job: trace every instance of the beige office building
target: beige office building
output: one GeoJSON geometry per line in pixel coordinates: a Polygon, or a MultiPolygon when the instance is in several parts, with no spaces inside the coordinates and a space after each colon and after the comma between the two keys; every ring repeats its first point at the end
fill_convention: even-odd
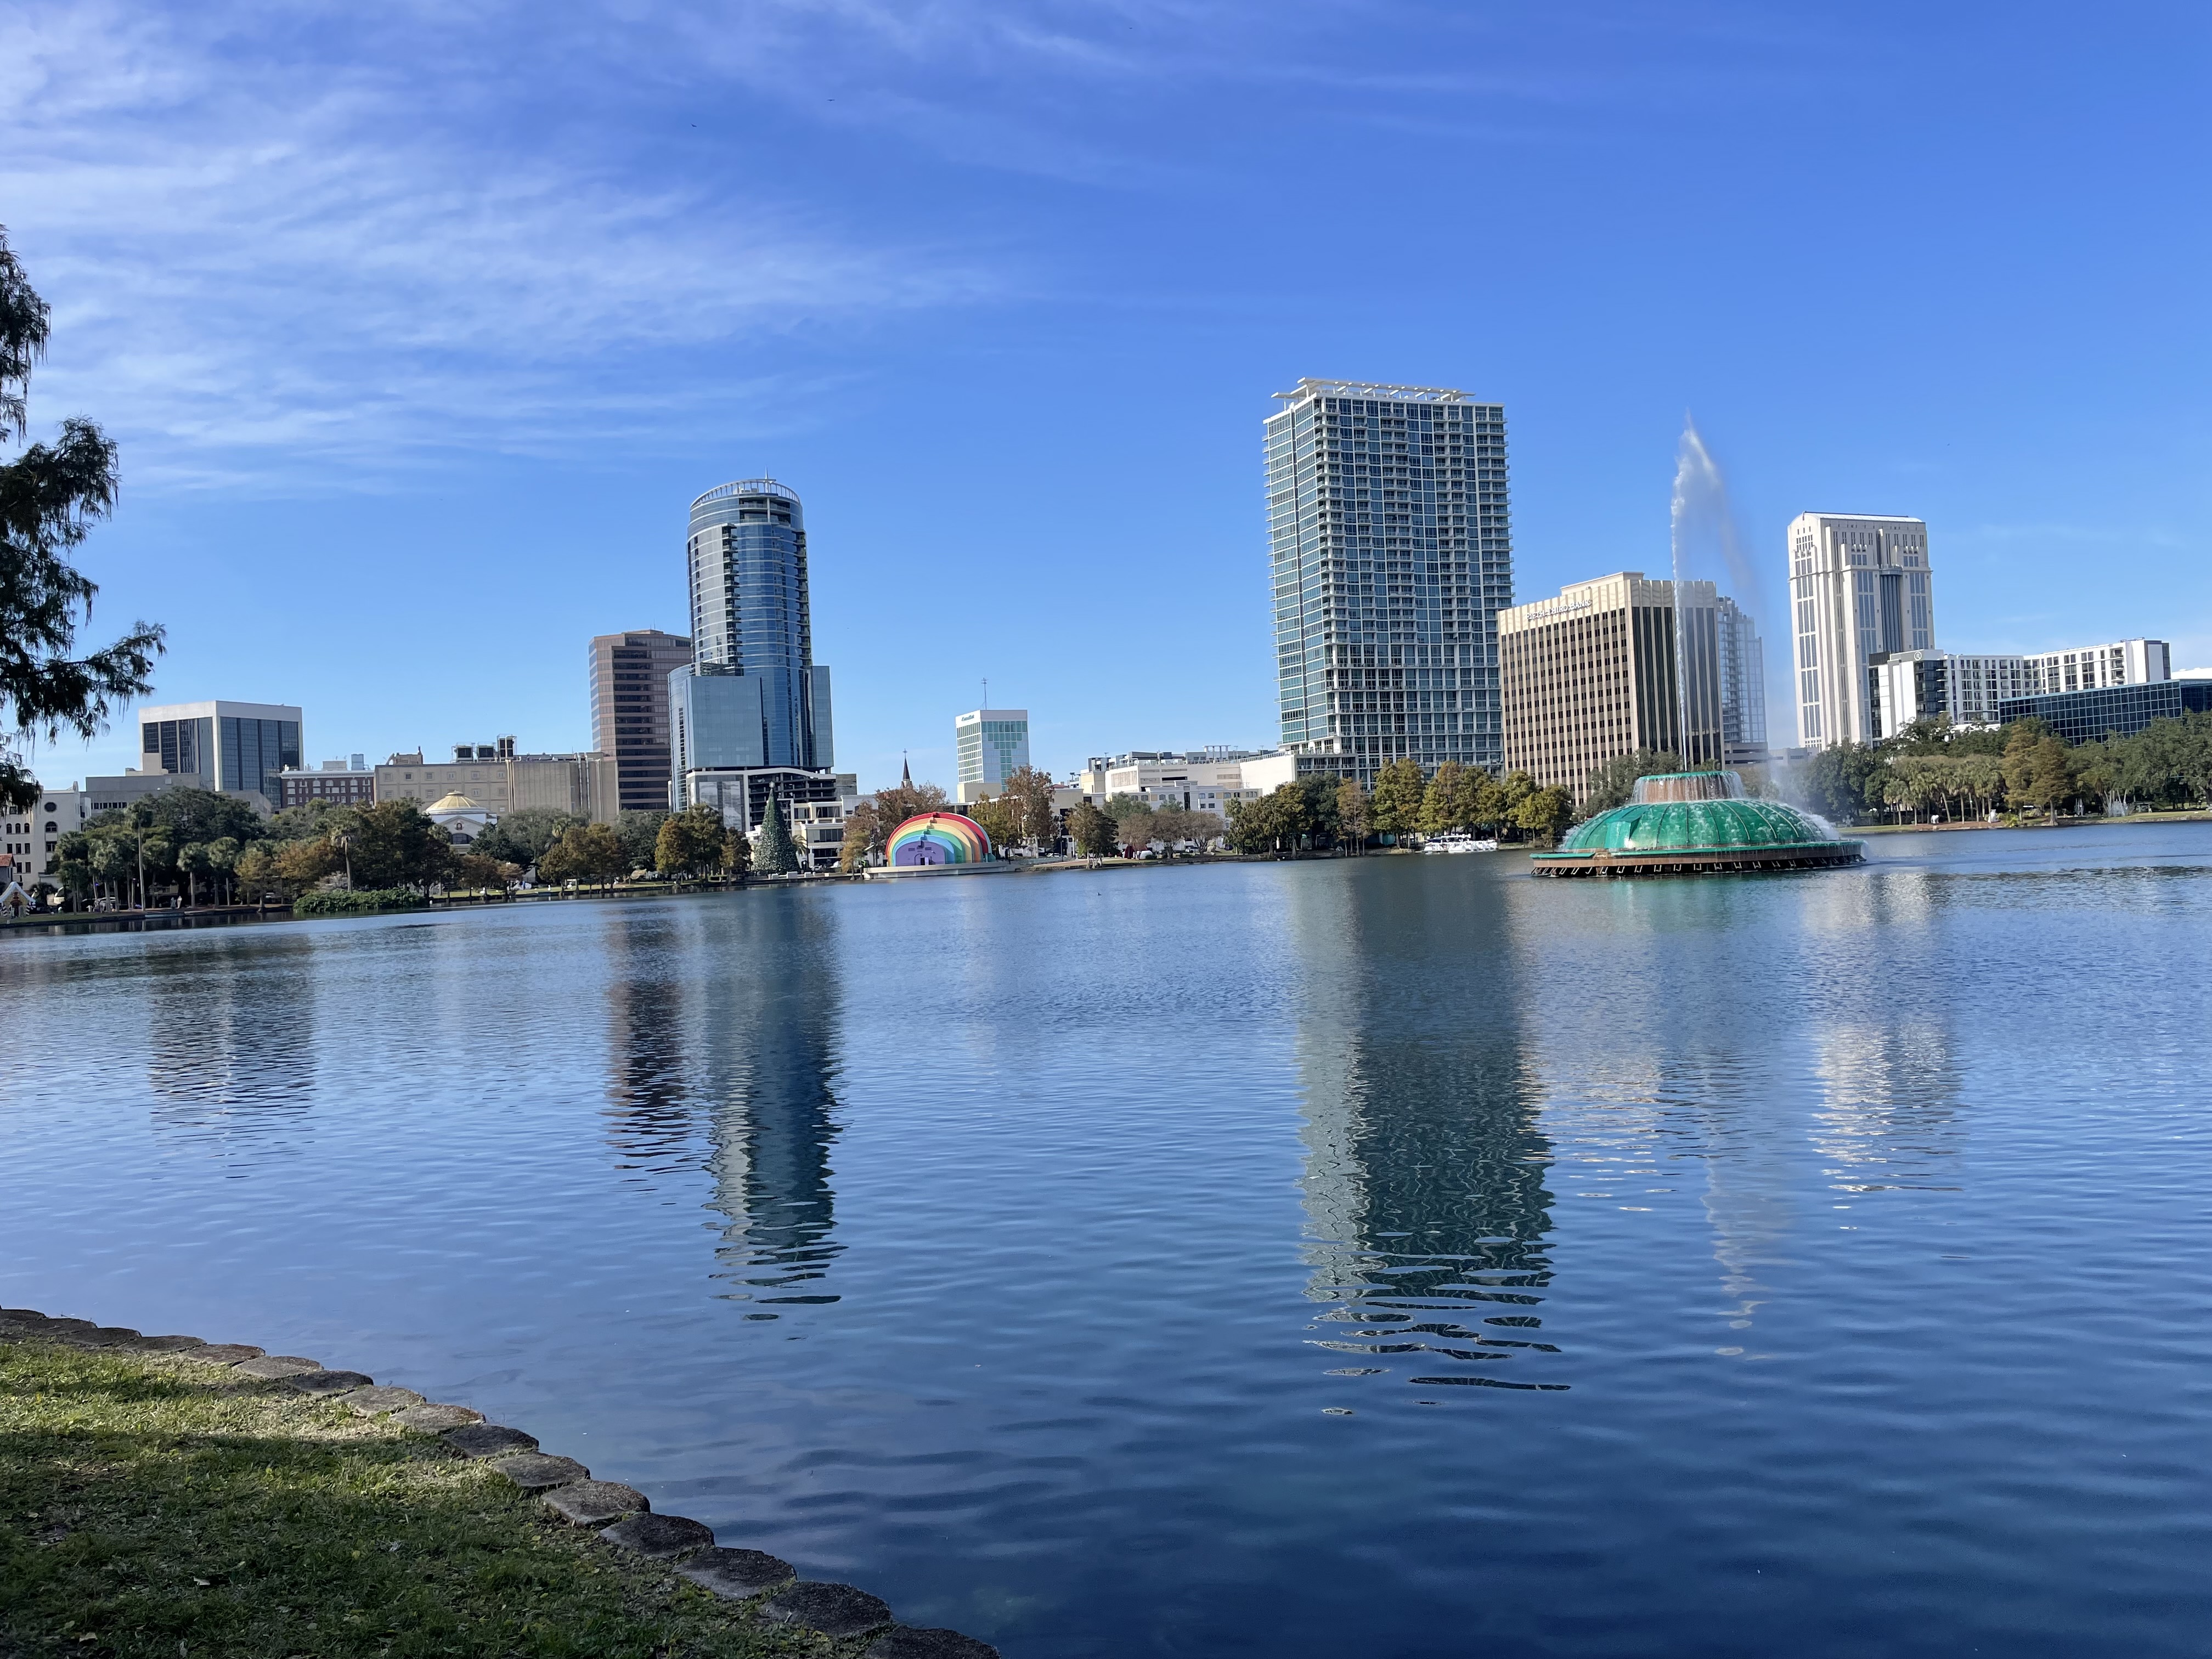
{"type": "Polygon", "coordinates": [[[461,794],[496,817],[526,808],[548,807],[602,823],[615,823],[620,811],[616,769],[610,757],[596,752],[566,755],[516,754],[514,738],[503,737],[492,744],[456,744],[453,761],[428,762],[421,752],[397,754],[375,769],[374,796],[379,803],[407,799],[426,806],[450,793],[461,794]]]}
{"type": "Polygon", "coordinates": [[[1498,611],[1504,769],[1527,771],[1540,787],[1562,786],[1583,800],[1590,772],[1616,757],[1646,750],[1681,754],[1691,767],[1722,763],[1723,709],[1718,638],[1719,597],[1712,582],[1685,581],[1689,730],[1686,755],[1680,737],[1675,672],[1674,584],[1624,571],[1564,588],[1557,596],[1498,611]]]}

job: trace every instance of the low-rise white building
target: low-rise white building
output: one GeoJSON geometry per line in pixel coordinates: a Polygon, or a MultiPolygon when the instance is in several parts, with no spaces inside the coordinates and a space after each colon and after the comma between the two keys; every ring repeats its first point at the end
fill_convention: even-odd
{"type": "Polygon", "coordinates": [[[74,786],[68,788],[45,790],[29,809],[0,815],[0,885],[9,879],[18,881],[28,890],[41,878],[58,887],[58,841],[63,835],[82,829],[91,814],[88,794],[74,786]]]}
{"type": "Polygon", "coordinates": [[[1295,764],[1295,757],[1216,746],[1193,752],[1133,751],[1115,757],[1092,757],[1073,786],[1091,804],[1101,806],[1115,795],[1130,795],[1153,807],[1172,805],[1187,810],[1212,812],[1226,819],[1232,801],[1256,799],[1267,791],[1245,775],[1249,766],[1271,758],[1295,764]]]}
{"type": "Polygon", "coordinates": [[[1990,726],[2000,723],[1999,704],[2007,699],[2116,686],[2158,683],[2172,678],[2169,646],[2160,640],[2137,639],[2041,653],[1966,653],[1930,649],[1875,653],[1869,660],[1869,710],[1876,740],[1892,738],[1916,720],[1947,717],[1954,726],[1990,726]]]}
{"type": "Polygon", "coordinates": [[[1875,740],[1887,740],[1917,720],[1947,718],[1954,727],[1995,725],[2001,699],[2022,695],[2028,680],[2023,659],[2016,655],[1955,653],[1938,649],[1877,653],[1869,661],[1869,708],[1875,740]]]}
{"type": "Polygon", "coordinates": [[[2161,640],[2138,638],[2115,642],[2026,655],[2023,659],[2029,683],[2022,695],[2045,695],[2112,686],[2158,683],[2172,678],[2170,647],[2161,640]]]}

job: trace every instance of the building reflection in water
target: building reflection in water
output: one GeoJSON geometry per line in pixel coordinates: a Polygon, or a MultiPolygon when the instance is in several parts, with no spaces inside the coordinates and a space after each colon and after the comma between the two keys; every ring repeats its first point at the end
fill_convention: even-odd
{"type": "Polygon", "coordinates": [[[1539,1309],[1549,1277],[1551,1142],[1535,1127],[1540,1097],[1523,1051],[1517,1006],[1520,976],[1501,884],[1479,878],[1446,889],[1381,861],[1336,880],[1291,880],[1291,919],[1306,975],[1302,983],[1297,1051],[1306,1103],[1309,1297],[1331,1306],[1317,1318],[1317,1345],[1347,1357],[1338,1373],[1401,1373],[1417,1385],[1565,1388],[1545,1367],[1557,1348],[1541,1340],[1539,1309]]]}
{"type": "Polygon", "coordinates": [[[625,1168],[647,1182],[687,1169],[703,1169],[713,1180],[712,1205],[727,1216],[716,1276],[732,1282],[731,1297],[769,1305],[836,1301],[822,1281],[842,1247],[835,1241],[830,1153],[835,1139],[841,1000],[833,908],[805,894],[748,895],[741,902],[681,907],[634,922],[610,942],[609,1135],[625,1168]]]}
{"type": "Polygon", "coordinates": [[[1818,1002],[1811,1036],[1820,1097],[1809,1134],[1826,1178],[1842,1195],[1890,1190],[1957,1190],[1965,1129],[1962,1081],[1954,1036],[1954,988],[1937,976],[1898,975],[1880,970],[1898,960],[1941,960],[1944,915],[1942,879],[1917,871],[1864,885],[1856,954],[1862,971],[1835,975],[1818,1002]]]}
{"type": "Polygon", "coordinates": [[[244,933],[193,942],[198,948],[128,963],[131,972],[144,974],[146,1064],[153,1129],[183,1142],[198,1143],[224,1158],[281,1156],[294,1150],[289,1132],[296,1132],[315,1103],[319,1061],[317,941],[311,935],[244,933]]]}
{"type": "MultiPolygon", "coordinates": [[[[1766,1292],[1761,1270],[1790,1255],[1788,1237],[1806,1228],[1850,1227],[1856,1196],[1893,1188],[1956,1190],[1960,1082],[1952,1036],[1949,991],[1893,970],[1896,959],[1939,957],[1930,933],[1942,925],[1924,876],[1867,881],[1803,881],[1776,888],[1794,901],[1797,961],[1775,967],[1776,981],[1808,987],[1803,1034],[1814,1087],[1808,1114],[1772,1082],[1754,1096],[1736,1077],[1706,1077],[1692,1099],[1737,1105],[1703,1104],[1707,1186],[1704,1198],[1734,1328],[1749,1328],[1766,1292]],[[1807,1179],[1806,1145],[1819,1160],[1819,1185],[1807,1179]]],[[[1733,1044],[1718,1039],[1705,1045],[1709,1054],[1724,1054],[1733,1044]]],[[[1708,1071],[1725,1072],[1726,1061],[1707,1058],[1708,1071]]]]}

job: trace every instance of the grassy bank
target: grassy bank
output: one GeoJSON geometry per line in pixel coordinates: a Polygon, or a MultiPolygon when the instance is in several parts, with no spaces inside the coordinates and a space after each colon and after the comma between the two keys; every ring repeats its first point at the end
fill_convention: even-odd
{"type": "Polygon", "coordinates": [[[550,1517],[537,1501],[484,1466],[457,1456],[434,1438],[185,1358],[0,1338],[0,1659],[47,1654],[284,1659],[288,1656],[715,1656],[756,1659],[837,1651],[822,1638],[763,1629],[659,1564],[628,1555],[550,1517]]]}

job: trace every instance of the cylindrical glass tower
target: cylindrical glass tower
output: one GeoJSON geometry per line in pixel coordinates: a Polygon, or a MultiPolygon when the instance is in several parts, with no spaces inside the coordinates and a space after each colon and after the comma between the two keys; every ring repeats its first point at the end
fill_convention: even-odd
{"type": "Polygon", "coordinates": [[[694,672],[701,677],[735,676],[760,682],[759,764],[813,768],[828,765],[827,708],[816,708],[817,685],[811,658],[806,539],[800,502],[795,492],[769,478],[731,483],[702,494],[691,505],[688,543],[694,672]]]}

